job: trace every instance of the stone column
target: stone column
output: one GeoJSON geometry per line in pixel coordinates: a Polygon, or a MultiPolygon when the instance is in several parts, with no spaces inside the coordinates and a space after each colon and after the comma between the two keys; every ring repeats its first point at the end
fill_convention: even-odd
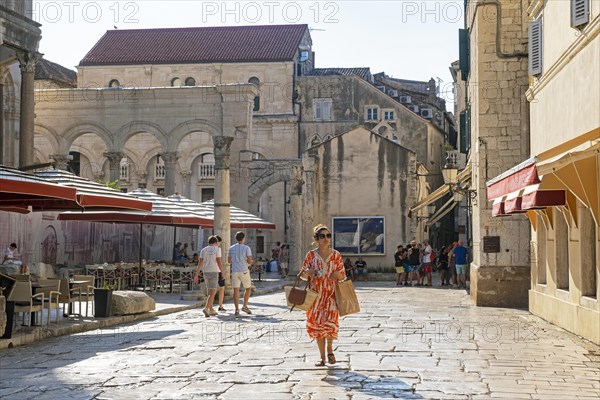
{"type": "Polygon", "coordinates": [[[4,66],[0,65],[0,164],[5,164],[4,155],[4,143],[5,139],[4,130],[4,112],[5,114],[4,105],[4,80],[8,72],[8,68],[4,66]]]}
{"type": "Polygon", "coordinates": [[[68,169],[68,165],[69,161],[71,161],[73,157],[71,155],[59,154],[51,154],[50,159],[54,161],[52,163],[55,169],[64,170],[66,171],[68,169]]]}
{"type": "Polygon", "coordinates": [[[120,163],[124,156],[124,152],[107,152],[103,154],[109,161],[109,182],[113,182],[119,179],[119,175],[120,163]]]}
{"type": "Polygon", "coordinates": [[[192,171],[190,170],[180,171],[181,178],[182,176],[182,181],[181,194],[183,197],[190,198],[191,194],[191,181],[192,171]]]}
{"type": "Polygon", "coordinates": [[[214,212],[214,230],[217,235],[221,236],[223,240],[221,245],[222,255],[222,261],[225,273],[226,285],[230,287],[230,266],[227,260],[227,253],[230,246],[230,172],[229,168],[230,150],[231,144],[234,138],[223,136],[213,136],[215,164],[215,189],[214,212]]]}
{"type": "Polygon", "coordinates": [[[302,206],[302,189],[304,182],[302,178],[303,170],[301,166],[293,166],[292,171],[291,190],[289,208],[289,252],[290,257],[289,266],[289,273],[295,275],[299,272],[303,259],[304,248],[302,236],[303,219],[302,206]]]}
{"type": "Polygon", "coordinates": [[[160,154],[160,155],[164,162],[165,166],[165,179],[164,177],[165,185],[165,196],[171,195],[175,193],[175,179],[177,167],[177,161],[180,155],[176,152],[166,152],[160,154]]]}
{"type": "Polygon", "coordinates": [[[18,52],[17,57],[20,63],[21,75],[20,122],[19,149],[19,167],[34,165],[34,120],[35,116],[34,101],[34,79],[35,65],[42,54],[35,52],[18,52]]]}

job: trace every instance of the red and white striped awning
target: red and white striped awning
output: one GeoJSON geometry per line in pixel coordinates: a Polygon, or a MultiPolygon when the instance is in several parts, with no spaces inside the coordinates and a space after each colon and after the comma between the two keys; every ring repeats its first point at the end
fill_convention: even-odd
{"type": "MultiPolygon", "coordinates": [[[[230,206],[230,225],[232,228],[243,229],[276,229],[276,225],[257,216],[234,206],[230,206]]],[[[213,216],[214,214],[214,200],[210,200],[199,204],[209,209],[213,216]]]]}

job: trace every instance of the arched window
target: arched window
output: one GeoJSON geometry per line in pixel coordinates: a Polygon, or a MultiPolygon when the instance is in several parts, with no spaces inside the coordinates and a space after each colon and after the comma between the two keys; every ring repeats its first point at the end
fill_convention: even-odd
{"type": "Polygon", "coordinates": [[[181,86],[181,79],[178,77],[174,77],[171,81],[171,85],[172,87],[181,86]]]}
{"type": "MultiPolygon", "coordinates": [[[[260,109],[260,96],[255,96],[254,99],[254,104],[253,111],[259,111],[260,109]]],[[[256,77],[251,77],[248,82],[255,85],[260,89],[260,80],[256,77]]]]}
{"type": "Polygon", "coordinates": [[[185,86],[196,86],[196,82],[194,78],[192,77],[187,77],[185,81],[185,86]]]}
{"type": "Polygon", "coordinates": [[[109,81],[108,87],[113,88],[117,88],[121,86],[119,81],[117,79],[113,79],[109,81]]]}

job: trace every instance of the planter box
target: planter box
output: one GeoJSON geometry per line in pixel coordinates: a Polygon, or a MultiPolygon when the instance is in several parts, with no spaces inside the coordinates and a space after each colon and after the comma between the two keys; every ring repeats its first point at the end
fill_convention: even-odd
{"type": "Polygon", "coordinates": [[[102,317],[100,318],[110,317],[112,314],[112,297],[113,289],[94,288],[94,317],[102,317]]]}

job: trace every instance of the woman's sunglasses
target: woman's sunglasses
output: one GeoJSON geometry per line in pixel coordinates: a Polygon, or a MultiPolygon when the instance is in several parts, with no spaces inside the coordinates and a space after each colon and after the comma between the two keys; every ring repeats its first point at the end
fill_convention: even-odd
{"type": "Polygon", "coordinates": [[[320,233],[319,235],[318,233],[318,237],[319,239],[323,239],[327,238],[330,239],[332,238],[332,234],[331,233],[325,234],[320,233]]]}

